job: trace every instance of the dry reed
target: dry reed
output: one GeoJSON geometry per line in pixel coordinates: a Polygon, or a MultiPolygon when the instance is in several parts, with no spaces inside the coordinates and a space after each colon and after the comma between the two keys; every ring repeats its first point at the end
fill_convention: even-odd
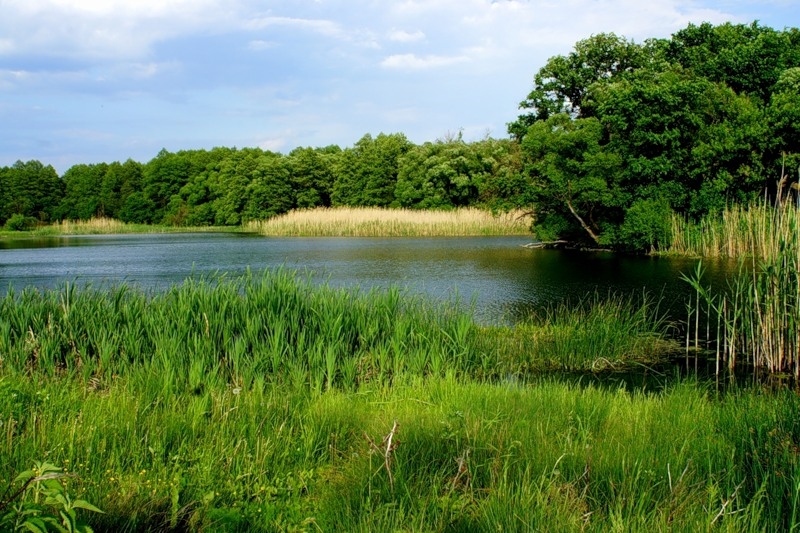
{"type": "Polygon", "coordinates": [[[800,378],[800,330],[799,326],[800,290],[800,212],[792,201],[777,207],[764,206],[729,209],[719,225],[706,224],[707,234],[691,246],[694,251],[709,256],[727,255],[741,258],[739,272],[729,283],[728,291],[716,295],[702,285],[702,266],[688,280],[697,290],[696,307],[689,310],[695,318],[695,328],[700,328],[701,298],[708,310],[708,321],[719,324],[717,352],[718,362],[724,362],[732,371],[738,360],[744,358],[747,363],[772,373],[791,372],[796,378],[800,378]]]}
{"type": "Polygon", "coordinates": [[[41,227],[35,231],[35,235],[89,235],[112,234],[151,233],[190,232],[206,232],[221,231],[219,227],[208,226],[198,227],[185,227],[128,223],[115,219],[104,217],[94,217],[88,220],[65,220],[55,222],[51,225],[41,227]]]}
{"type": "Polygon", "coordinates": [[[501,215],[493,215],[489,212],[473,208],[466,208],[449,211],[372,208],[357,208],[340,207],[297,210],[266,220],[250,221],[244,225],[244,230],[269,236],[396,237],[467,236],[530,235],[530,217],[519,212],[513,212],[501,215]]]}
{"type": "Polygon", "coordinates": [[[675,215],[672,220],[672,244],[661,253],[669,254],[708,257],[749,257],[766,258],[776,255],[776,246],[780,245],[781,239],[786,240],[786,232],[796,228],[800,219],[800,214],[792,202],[777,208],[763,204],[748,206],[735,206],[725,209],[720,216],[708,216],[697,222],[675,215]]]}

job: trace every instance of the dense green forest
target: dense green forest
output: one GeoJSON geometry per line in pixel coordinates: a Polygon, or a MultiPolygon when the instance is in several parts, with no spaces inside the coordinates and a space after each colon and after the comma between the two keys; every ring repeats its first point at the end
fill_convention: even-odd
{"type": "Polygon", "coordinates": [[[526,112],[509,125],[510,138],[465,142],[458,134],[416,146],[401,133],[365,135],[351,147],[298,148],[285,155],[254,148],[220,148],[159,153],[146,164],[133,161],[74,165],[60,177],[54,169],[35,160],[0,168],[0,223],[14,229],[49,221],[107,216],[129,222],[177,225],[237,225],[247,220],[266,218],[292,209],[325,206],[370,206],[444,209],[474,205],[492,210],[527,209],[536,211],[535,235],[543,240],[563,239],[578,243],[629,249],[646,249],[666,239],[673,212],[696,219],[735,203],[747,203],[765,195],[773,200],[791,191],[800,159],[800,32],[796,27],[779,31],[755,24],[691,25],[669,37],[637,43],[613,34],[597,34],[579,42],[568,55],[552,57],[535,75],[533,89],[521,105],[526,112]]]}
{"type": "Polygon", "coordinates": [[[54,169],[37,161],[18,162],[11,167],[0,168],[0,225],[12,220],[23,225],[67,219],[73,220],[104,216],[135,223],[154,223],[179,226],[238,225],[247,220],[263,219],[297,208],[340,206],[367,206],[445,209],[478,205],[489,209],[500,210],[523,204],[529,185],[523,177],[518,143],[509,139],[488,139],[467,144],[460,137],[415,146],[402,134],[364,135],[353,147],[298,148],[286,155],[253,148],[215,148],[211,150],[162,151],[145,165],[134,161],[75,165],[59,177],[54,169]]]}

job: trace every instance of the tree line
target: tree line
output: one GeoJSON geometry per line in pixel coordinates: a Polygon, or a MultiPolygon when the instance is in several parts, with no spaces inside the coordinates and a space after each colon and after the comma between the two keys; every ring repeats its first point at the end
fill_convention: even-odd
{"type": "Polygon", "coordinates": [[[145,164],[134,161],[74,165],[59,177],[54,169],[37,161],[19,162],[10,167],[0,168],[0,224],[4,224],[15,215],[24,217],[31,223],[105,216],[133,223],[152,223],[181,226],[238,225],[248,220],[269,218],[296,208],[343,206],[368,206],[446,209],[464,206],[479,206],[500,211],[524,203],[519,196],[526,192],[518,143],[509,139],[466,142],[458,135],[420,145],[413,144],[401,133],[364,136],[351,147],[298,148],[285,155],[255,148],[216,148],[209,150],[162,151],[145,164]]]}
{"type": "Polygon", "coordinates": [[[285,155],[255,148],[163,151],[147,163],[125,162],[74,165],[59,177],[53,168],[31,160],[0,169],[0,224],[108,217],[124,221],[178,225],[237,225],[246,220],[267,218],[293,209],[326,206],[371,206],[446,209],[474,205],[493,210],[521,208],[535,210],[534,232],[537,238],[636,250],[646,249],[666,239],[672,214],[696,218],[760,197],[778,198],[790,191],[800,159],[800,31],[794,27],[780,31],[754,24],[690,25],[666,39],[648,39],[641,44],[607,32],[579,41],[568,55],[553,56],[534,76],[533,90],[521,104],[524,114],[508,126],[509,138],[465,142],[459,134],[419,145],[411,143],[402,133],[365,135],[351,147],[298,148],[285,155]]]}

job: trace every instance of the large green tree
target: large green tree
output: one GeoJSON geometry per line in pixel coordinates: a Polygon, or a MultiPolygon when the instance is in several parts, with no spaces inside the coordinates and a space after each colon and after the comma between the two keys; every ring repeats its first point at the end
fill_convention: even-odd
{"type": "Polygon", "coordinates": [[[335,170],[341,150],[338,146],[332,145],[324,148],[298,148],[289,153],[287,162],[293,190],[296,197],[296,208],[331,207],[331,198],[336,177],[335,170]]]}
{"type": "Polygon", "coordinates": [[[673,211],[696,218],[735,202],[746,202],[774,189],[780,166],[799,159],[797,119],[800,112],[796,69],[800,61],[800,37],[796,29],[777,31],[757,25],[691,25],[668,39],[647,40],[642,46],[606,33],[579,42],[569,55],[553,57],[534,77],[534,89],[521,106],[529,112],[509,126],[509,133],[520,140],[530,181],[537,189],[534,199],[537,216],[536,229],[542,237],[569,239],[626,248],[644,249],[665,237],[665,226],[673,211]]]}
{"type": "Polygon", "coordinates": [[[292,187],[289,165],[286,158],[278,154],[266,153],[259,158],[253,173],[253,178],[246,190],[247,201],[242,214],[242,220],[263,220],[287,212],[295,205],[295,192],[292,187]]]}
{"type": "Polygon", "coordinates": [[[100,194],[103,182],[109,166],[104,163],[90,165],[84,164],[78,164],[71,167],[65,172],[62,178],[66,190],[59,206],[59,218],[77,220],[87,220],[93,217],[105,214],[101,206],[100,194]]]}
{"type": "Polygon", "coordinates": [[[64,192],[64,185],[53,167],[49,165],[45,165],[36,159],[26,162],[18,161],[12,166],[2,171],[2,197],[4,206],[0,212],[0,216],[7,218],[17,214],[36,219],[41,222],[47,222],[57,219],[59,204],[64,192]]]}
{"type": "Polygon", "coordinates": [[[335,169],[336,177],[331,196],[332,204],[340,206],[390,206],[394,201],[394,194],[399,168],[399,160],[413,145],[402,133],[388,134],[380,134],[374,138],[368,134],[364,136],[351,148],[344,150],[338,159],[335,169]]]}
{"type": "Polygon", "coordinates": [[[547,120],[538,121],[530,127],[523,141],[523,148],[529,156],[529,172],[534,184],[533,198],[536,206],[537,220],[536,230],[539,237],[546,240],[565,239],[584,241],[588,240],[596,245],[608,244],[609,238],[607,234],[620,221],[623,208],[628,200],[628,193],[619,187],[621,160],[618,155],[602,147],[603,129],[599,120],[593,117],[573,120],[568,114],[551,115],[547,120]]]}

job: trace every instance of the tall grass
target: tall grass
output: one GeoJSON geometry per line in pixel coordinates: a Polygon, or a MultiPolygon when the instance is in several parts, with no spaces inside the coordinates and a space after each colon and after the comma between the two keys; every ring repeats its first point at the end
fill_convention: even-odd
{"type": "Polygon", "coordinates": [[[740,270],[730,282],[727,291],[715,293],[703,285],[701,265],[687,280],[698,291],[692,311],[696,329],[700,322],[699,318],[704,306],[712,315],[705,320],[718,326],[716,355],[732,370],[740,360],[756,367],[763,368],[772,373],[791,372],[795,378],[800,378],[800,218],[797,205],[787,203],[778,208],[760,207],[744,211],[735,209],[727,234],[734,234],[733,228],[739,228],[736,237],[725,240],[732,243],[723,248],[740,257],[740,270]]]}
{"type": "Polygon", "coordinates": [[[500,362],[508,362],[508,372],[553,370],[590,371],[626,370],[664,361],[680,351],[680,345],[673,339],[672,325],[659,310],[657,301],[645,294],[640,297],[613,295],[602,297],[595,293],[576,303],[563,302],[523,320],[512,329],[500,328],[496,336],[487,337],[498,346],[500,362]]]}
{"type": "Polygon", "coordinates": [[[714,399],[693,383],[680,384],[654,395],[543,381],[529,387],[499,386],[440,377],[387,387],[368,386],[356,393],[334,390],[319,393],[262,383],[246,389],[217,385],[202,392],[164,396],[146,385],[158,377],[142,369],[136,374],[114,377],[93,388],[78,380],[31,375],[0,375],[0,402],[4,422],[0,436],[0,479],[7,480],[41,456],[74,477],[64,478],[71,493],[100,507],[106,514],[83,516],[98,531],[497,531],[788,531],[797,526],[797,493],[800,474],[796,445],[800,440],[800,399],[789,392],[766,396],[750,391],[714,399]]]}
{"type": "Polygon", "coordinates": [[[12,290],[0,302],[0,347],[5,365],[20,373],[30,367],[51,376],[64,372],[104,378],[146,368],[160,379],[162,392],[200,390],[212,383],[250,387],[254,381],[289,382],[319,390],[340,387],[353,388],[367,381],[390,382],[394,375],[409,370],[418,375],[441,374],[446,370],[463,374],[474,368],[490,366],[473,347],[477,328],[468,313],[459,311],[457,303],[436,304],[401,293],[399,289],[373,290],[367,293],[314,285],[310,278],[300,278],[293,272],[278,270],[232,278],[223,276],[190,279],[166,292],[149,294],[129,289],[125,285],[99,290],[66,284],[59,290],[42,292],[29,288],[16,295],[12,290]]]}
{"type": "Polygon", "coordinates": [[[797,229],[800,225],[800,214],[796,205],[792,202],[787,202],[778,207],[760,203],[747,206],[737,205],[729,206],[720,214],[712,214],[696,222],[677,215],[672,218],[672,238],[671,245],[658,253],[705,257],[750,257],[765,258],[773,256],[780,250],[781,243],[787,243],[790,247],[797,239],[797,229]]]}
{"type": "MultiPolygon", "coordinates": [[[[145,233],[191,232],[225,231],[233,231],[229,228],[209,227],[183,227],[128,223],[105,217],[94,217],[88,220],[69,220],[57,221],[49,225],[38,227],[29,233],[38,236],[65,235],[87,235],[145,233]]],[[[18,235],[18,232],[7,232],[6,235],[18,235]]]]}
{"type": "Polygon", "coordinates": [[[163,293],[146,293],[120,285],[101,290],[66,283],[59,290],[10,292],[0,300],[0,348],[5,364],[19,373],[31,367],[51,376],[78,373],[86,379],[125,374],[143,366],[161,378],[163,392],[203,389],[212,382],[249,386],[256,380],[329,390],[335,388],[354,390],[366,382],[390,383],[401,374],[442,376],[447,372],[484,378],[524,374],[546,370],[601,370],[654,361],[672,351],[669,328],[654,302],[644,299],[594,296],[574,306],[564,304],[515,327],[496,328],[479,326],[457,301],[435,303],[393,287],[364,292],[319,285],[291,271],[281,269],[238,277],[216,276],[189,279],[163,293]]]}
{"type": "Polygon", "coordinates": [[[519,213],[510,213],[502,215],[493,215],[489,212],[473,208],[465,208],[449,211],[371,208],[343,208],[321,208],[306,210],[297,210],[263,221],[250,221],[244,225],[244,230],[270,236],[404,237],[458,236],[530,235],[530,217],[519,213]]]}
{"type": "Polygon", "coordinates": [[[70,494],[99,506],[105,513],[82,517],[98,531],[494,531],[498,528],[515,531],[792,530],[800,525],[800,397],[788,391],[768,394],[753,390],[715,397],[697,383],[683,382],[657,393],[559,383],[553,380],[497,380],[497,376],[564,356],[563,368],[595,368],[592,351],[611,362],[659,341],[648,329],[660,324],[655,309],[612,298],[606,307],[590,300],[574,311],[559,310],[519,330],[482,328],[456,306],[436,306],[393,289],[362,293],[311,284],[309,279],[281,270],[235,278],[223,276],[190,280],[163,293],[144,293],[122,286],[101,290],[66,284],[58,290],[11,292],[0,301],[0,503],[14,475],[41,459],[62,467],[70,494]]]}

